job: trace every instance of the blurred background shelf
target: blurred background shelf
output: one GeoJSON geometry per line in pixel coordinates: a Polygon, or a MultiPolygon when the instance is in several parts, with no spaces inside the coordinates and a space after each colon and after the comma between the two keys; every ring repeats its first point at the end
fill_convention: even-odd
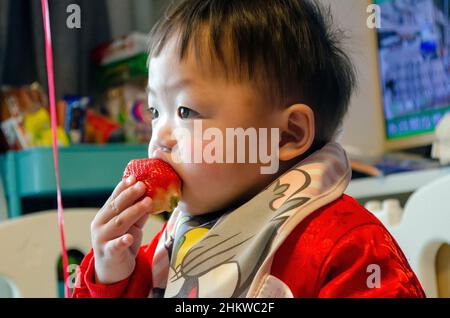
{"type": "MultiPolygon", "coordinates": [[[[147,145],[113,144],[106,145],[81,145],[59,148],[59,160],[62,195],[83,196],[99,193],[109,193],[121,179],[122,173],[127,163],[132,159],[147,157],[147,145]]],[[[22,215],[22,199],[56,195],[55,175],[53,165],[53,154],[51,148],[34,148],[28,150],[16,152],[8,152],[0,157],[1,173],[4,185],[5,194],[7,201],[9,217],[13,218],[22,215]]]]}
{"type": "Polygon", "coordinates": [[[439,168],[397,173],[385,176],[364,178],[352,180],[345,192],[347,194],[357,199],[359,203],[364,204],[369,201],[377,199],[381,199],[394,198],[399,199],[402,204],[405,203],[411,194],[423,186],[428,184],[446,175],[450,175],[450,166],[445,166],[439,168]]]}

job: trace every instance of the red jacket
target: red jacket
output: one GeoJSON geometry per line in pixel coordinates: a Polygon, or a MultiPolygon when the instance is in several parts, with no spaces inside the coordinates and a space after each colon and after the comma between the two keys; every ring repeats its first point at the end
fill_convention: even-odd
{"type": "MultiPolygon", "coordinates": [[[[281,280],[289,287],[295,297],[425,297],[425,294],[417,278],[411,269],[403,253],[395,241],[378,219],[362,207],[351,197],[344,195],[337,200],[323,207],[310,215],[296,227],[276,253],[271,270],[271,274],[281,280]],[[379,266],[380,280],[379,286],[374,286],[370,277],[373,272],[373,265],[379,266]]],[[[80,266],[79,278],[72,297],[147,297],[152,285],[152,260],[157,243],[164,229],[164,227],[148,245],[142,246],[137,256],[135,270],[129,278],[112,285],[102,285],[94,283],[94,259],[92,250],[85,258],[80,266]]]]}

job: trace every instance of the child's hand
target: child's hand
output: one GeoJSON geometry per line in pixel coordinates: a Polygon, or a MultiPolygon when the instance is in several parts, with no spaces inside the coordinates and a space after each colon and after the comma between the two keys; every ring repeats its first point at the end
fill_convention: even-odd
{"type": "Polygon", "coordinates": [[[149,214],[152,209],[152,201],[149,197],[142,198],[146,190],[145,185],[141,182],[136,182],[135,176],[130,176],[127,180],[119,183],[108,200],[98,213],[91,224],[91,232],[92,242],[95,258],[95,264],[96,282],[102,284],[112,284],[120,281],[130,276],[134,270],[135,264],[135,259],[141,245],[142,237],[142,228],[146,222],[149,214]]]}

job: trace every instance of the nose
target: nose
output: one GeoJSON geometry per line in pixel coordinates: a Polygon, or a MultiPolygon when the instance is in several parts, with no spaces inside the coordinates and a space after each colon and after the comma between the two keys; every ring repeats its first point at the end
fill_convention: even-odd
{"type": "Polygon", "coordinates": [[[174,147],[176,143],[177,142],[172,142],[171,140],[167,141],[165,140],[161,142],[157,141],[156,142],[155,144],[157,148],[164,152],[172,152],[172,150],[174,147]]]}
{"type": "Polygon", "coordinates": [[[153,132],[152,139],[151,143],[155,146],[154,147],[159,149],[165,152],[171,152],[172,150],[175,146],[177,142],[172,133],[172,128],[167,121],[156,127],[155,126],[153,132]]]}

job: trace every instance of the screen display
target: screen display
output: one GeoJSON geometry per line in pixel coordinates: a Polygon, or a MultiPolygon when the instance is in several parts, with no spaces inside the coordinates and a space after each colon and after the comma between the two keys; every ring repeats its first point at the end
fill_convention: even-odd
{"type": "Polygon", "coordinates": [[[378,37],[378,49],[384,113],[387,139],[404,138],[432,132],[438,123],[446,113],[450,113],[450,64],[449,53],[450,47],[449,0],[381,0],[374,3],[379,5],[381,16],[379,28],[377,29],[378,37]]]}

